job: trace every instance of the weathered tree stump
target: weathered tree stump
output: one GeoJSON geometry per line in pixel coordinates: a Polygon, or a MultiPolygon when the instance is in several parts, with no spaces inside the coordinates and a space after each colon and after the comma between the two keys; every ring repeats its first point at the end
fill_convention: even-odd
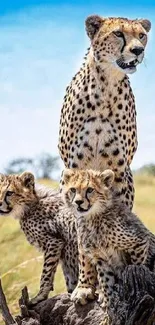
{"type": "Polygon", "coordinates": [[[111,313],[112,323],[111,325],[155,325],[155,274],[149,271],[146,267],[142,266],[128,266],[125,270],[121,279],[116,287],[116,289],[112,303],[111,313]]]}
{"type": "Polygon", "coordinates": [[[14,323],[14,320],[11,314],[10,313],[9,309],[7,305],[5,296],[2,289],[1,280],[0,283],[0,309],[2,312],[2,316],[6,325],[9,325],[14,323]]]}
{"type": "MultiPolygon", "coordinates": [[[[111,325],[155,325],[155,275],[143,266],[128,266],[125,270],[119,282],[115,285],[114,296],[111,305],[111,310],[110,314],[111,318],[111,325]]],[[[6,325],[18,324],[19,325],[98,325],[102,324],[104,317],[104,312],[96,301],[91,302],[84,306],[76,305],[70,301],[70,296],[67,294],[58,295],[40,303],[32,309],[29,304],[29,300],[26,288],[22,292],[22,297],[19,302],[21,312],[21,316],[16,317],[16,319],[11,318],[6,321],[1,296],[2,298],[2,288],[0,291],[0,303],[4,319],[6,325]],[[13,319],[14,323],[11,323],[13,319]]]]}

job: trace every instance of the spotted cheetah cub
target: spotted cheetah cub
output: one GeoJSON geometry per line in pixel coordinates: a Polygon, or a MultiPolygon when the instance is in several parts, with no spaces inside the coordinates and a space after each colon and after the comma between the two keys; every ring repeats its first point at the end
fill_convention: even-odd
{"type": "Polygon", "coordinates": [[[72,292],[76,285],[78,280],[78,254],[77,239],[74,215],[67,209],[65,209],[64,205],[58,193],[43,187],[36,189],[34,177],[31,173],[25,172],[20,175],[7,175],[9,176],[0,175],[0,215],[10,215],[19,219],[20,225],[29,243],[40,249],[44,254],[44,261],[39,293],[36,297],[32,299],[31,303],[35,304],[44,299],[46,299],[49,293],[53,288],[54,277],[58,263],[61,261],[62,267],[66,282],[68,292],[72,292]]]}
{"type": "Polygon", "coordinates": [[[63,192],[64,200],[68,207],[72,207],[76,216],[77,224],[80,268],[78,284],[71,297],[74,302],[78,302],[82,304],[86,303],[88,298],[93,298],[95,292],[96,276],[99,284],[99,301],[104,307],[108,308],[113,289],[115,279],[122,271],[127,263],[134,264],[144,264],[153,270],[153,265],[155,254],[155,237],[143,224],[136,215],[131,212],[129,208],[118,199],[113,190],[114,174],[110,169],[103,172],[99,172],[91,170],[74,170],[68,169],[64,171],[63,179],[64,183],[63,188],[63,192]],[[94,273],[89,267],[91,262],[94,266],[94,273]]]}

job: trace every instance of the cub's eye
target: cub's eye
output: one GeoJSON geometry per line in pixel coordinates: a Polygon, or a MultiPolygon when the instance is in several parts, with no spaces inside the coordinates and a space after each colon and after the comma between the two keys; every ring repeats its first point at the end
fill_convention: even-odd
{"type": "Polygon", "coordinates": [[[7,191],[6,194],[6,196],[11,196],[15,193],[12,191],[7,191]]]}
{"type": "Polygon", "coordinates": [[[146,35],[144,33],[140,33],[139,36],[140,39],[143,39],[146,35]]]}
{"type": "Polygon", "coordinates": [[[76,189],[74,188],[70,188],[70,190],[72,193],[76,193],[76,189]]]}
{"type": "Polygon", "coordinates": [[[91,193],[95,190],[93,188],[89,187],[88,186],[87,193],[91,193]]]}
{"type": "Polygon", "coordinates": [[[123,33],[120,31],[114,31],[113,33],[118,37],[124,37],[123,33]]]}

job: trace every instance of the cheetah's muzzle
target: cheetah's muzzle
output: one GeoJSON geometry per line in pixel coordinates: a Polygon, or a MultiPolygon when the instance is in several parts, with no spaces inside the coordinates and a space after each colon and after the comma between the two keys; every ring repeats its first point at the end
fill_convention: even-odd
{"type": "Polygon", "coordinates": [[[116,62],[119,67],[124,70],[127,69],[131,69],[136,68],[136,67],[139,62],[137,59],[134,60],[127,63],[125,63],[122,59],[118,59],[116,62]]]}
{"type": "Polygon", "coordinates": [[[77,211],[81,213],[84,212],[88,212],[90,210],[91,206],[90,206],[86,209],[85,209],[80,206],[78,206],[77,209],[77,211]]]}
{"type": "Polygon", "coordinates": [[[6,215],[10,213],[12,210],[11,208],[6,211],[0,210],[0,215],[2,215],[6,214],[6,215]]]}

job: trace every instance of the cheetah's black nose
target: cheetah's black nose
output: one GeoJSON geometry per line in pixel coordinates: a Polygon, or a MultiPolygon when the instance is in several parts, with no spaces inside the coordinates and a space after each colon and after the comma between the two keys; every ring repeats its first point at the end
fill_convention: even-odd
{"type": "Polygon", "coordinates": [[[141,54],[144,50],[144,48],[142,47],[137,46],[135,47],[131,49],[130,48],[130,52],[136,55],[137,56],[141,54]]]}
{"type": "Polygon", "coordinates": [[[82,200],[76,200],[75,203],[79,206],[85,202],[82,200]]]}

